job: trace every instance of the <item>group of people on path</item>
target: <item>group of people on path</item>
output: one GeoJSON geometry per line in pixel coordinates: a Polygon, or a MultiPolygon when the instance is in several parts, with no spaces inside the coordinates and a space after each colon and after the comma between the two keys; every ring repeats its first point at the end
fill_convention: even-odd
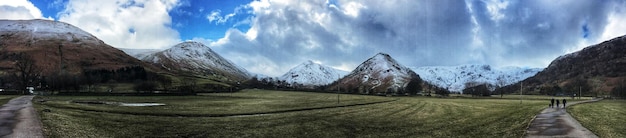
{"type": "MultiPolygon", "coordinates": [[[[550,107],[553,108],[555,104],[554,105],[555,101],[556,101],[556,109],[557,108],[559,108],[559,104],[560,104],[558,99],[556,100],[554,98],[552,98],[551,101],[550,107]]],[[[567,100],[566,102],[566,99],[562,99],[563,107],[564,109],[566,105],[567,100]]]]}

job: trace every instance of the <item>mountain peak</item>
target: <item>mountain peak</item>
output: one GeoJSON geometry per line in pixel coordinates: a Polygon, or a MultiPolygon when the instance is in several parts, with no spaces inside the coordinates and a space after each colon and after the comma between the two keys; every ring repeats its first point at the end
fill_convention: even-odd
{"type": "Polygon", "coordinates": [[[301,64],[307,65],[318,64],[316,63],[311,60],[308,60],[303,63],[301,64]]]}
{"type": "Polygon", "coordinates": [[[378,53],[374,56],[384,56],[389,57],[389,54],[381,52],[378,53]]]}
{"type": "Polygon", "coordinates": [[[288,72],[281,76],[279,79],[284,80],[289,84],[293,84],[295,83],[304,85],[309,86],[323,85],[331,83],[336,80],[340,77],[345,75],[347,72],[336,69],[319,64],[316,63],[311,60],[308,60],[297,66],[293,68],[288,72]]]}
{"type": "Polygon", "coordinates": [[[169,49],[175,48],[179,48],[187,50],[189,50],[189,48],[201,48],[206,49],[210,48],[202,43],[193,41],[186,41],[175,45],[171,48],[169,49]]]}
{"type": "Polygon", "coordinates": [[[378,53],[361,64],[348,75],[340,80],[338,84],[345,89],[352,90],[357,89],[355,92],[366,94],[379,93],[385,93],[389,92],[399,94],[410,85],[422,85],[411,83],[412,82],[416,82],[421,83],[421,80],[416,73],[406,67],[401,65],[386,53],[378,53]]]}
{"type": "Polygon", "coordinates": [[[250,77],[249,73],[244,69],[238,66],[214,52],[207,46],[201,43],[192,41],[187,41],[178,44],[166,50],[155,53],[142,59],[142,60],[160,64],[167,69],[173,69],[185,72],[189,72],[202,75],[223,76],[236,80],[244,80],[250,77]]]}
{"type": "Polygon", "coordinates": [[[180,46],[180,44],[191,45],[203,45],[205,44],[195,41],[187,40],[189,41],[185,41],[179,44],[180,46]]]}

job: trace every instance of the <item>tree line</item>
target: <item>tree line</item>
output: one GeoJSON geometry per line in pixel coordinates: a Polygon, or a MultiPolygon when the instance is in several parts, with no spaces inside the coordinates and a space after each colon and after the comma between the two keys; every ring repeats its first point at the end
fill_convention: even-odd
{"type": "MultiPolygon", "coordinates": [[[[363,94],[362,92],[363,87],[355,86],[347,86],[337,87],[338,80],[326,85],[306,85],[295,82],[291,83],[286,82],[285,80],[281,80],[277,78],[269,77],[260,78],[256,76],[243,83],[244,87],[249,88],[265,89],[276,90],[288,90],[320,92],[334,93],[363,94]]],[[[423,81],[420,79],[414,78],[409,81],[406,87],[400,88],[396,90],[390,88],[390,89],[379,90],[375,89],[371,89],[369,94],[374,95],[380,94],[385,95],[413,95],[422,94],[428,96],[435,94],[443,96],[449,96],[450,92],[447,89],[436,86],[423,81]]]]}

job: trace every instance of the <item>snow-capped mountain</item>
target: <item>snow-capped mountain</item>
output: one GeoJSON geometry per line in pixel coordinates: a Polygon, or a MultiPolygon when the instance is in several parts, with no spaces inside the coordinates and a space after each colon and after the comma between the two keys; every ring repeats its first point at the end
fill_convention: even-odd
{"type": "Polygon", "coordinates": [[[222,76],[229,79],[241,81],[249,79],[251,76],[246,70],[238,66],[214,52],[207,46],[198,42],[188,41],[176,45],[163,51],[148,55],[141,59],[145,61],[155,63],[168,70],[180,71],[200,75],[213,76],[218,77],[222,76]]]}
{"type": "Polygon", "coordinates": [[[152,66],[144,63],[105,43],[99,39],[83,30],[70,24],[62,22],[49,20],[38,20],[0,20],[0,69],[11,69],[16,59],[10,55],[22,54],[26,55],[35,60],[36,66],[41,69],[43,75],[53,74],[61,71],[73,74],[79,74],[91,70],[114,70],[122,68],[135,67],[141,66],[146,67],[152,66]]]}
{"type": "Polygon", "coordinates": [[[313,62],[309,60],[291,69],[286,73],[278,78],[281,80],[285,80],[287,83],[292,84],[296,83],[298,84],[302,84],[306,86],[314,86],[325,85],[337,80],[347,74],[348,72],[321,65],[313,62]]]}
{"type": "MultiPolygon", "coordinates": [[[[422,82],[420,78],[415,72],[408,68],[401,65],[387,54],[383,53],[378,53],[361,64],[349,74],[338,81],[340,89],[343,89],[353,93],[373,94],[374,93],[400,93],[411,85],[421,85],[422,82]]],[[[418,91],[416,90],[406,90],[409,91],[418,91]]],[[[334,88],[338,86],[330,86],[334,88]]]]}
{"type": "Polygon", "coordinates": [[[414,68],[413,69],[422,79],[434,85],[453,91],[460,92],[467,86],[464,85],[468,82],[486,83],[494,86],[505,86],[511,84],[516,83],[534,75],[543,69],[537,68],[525,68],[515,67],[493,68],[488,65],[462,65],[460,66],[429,66],[414,68]]]}
{"type": "Polygon", "coordinates": [[[87,32],[79,28],[67,23],[57,21],[36,19],[37,20],[0,20],[0,27],[3,32],[28,32],[27,38],[32,39],[29,41],[36,41],[41,40],[52,39],[62,41],[68,41],[77,42],[79,41],[87,43],[104,43],[94,36],[87,32]]]}

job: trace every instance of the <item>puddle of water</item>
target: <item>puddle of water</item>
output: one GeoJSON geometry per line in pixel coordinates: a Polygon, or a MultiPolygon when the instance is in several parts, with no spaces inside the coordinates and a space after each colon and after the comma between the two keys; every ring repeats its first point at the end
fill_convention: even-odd
{"type": "Polygon", "coordinates": [[[163,106],[167,104],[161,103],[128,103],[116,102],[98,101],[73,101],[73,103],[83,104],[94,105],[106,105],[123,106],[137,107],[154,106],[163,106]]]}
{"type": "Polygon", "coordinates": [[[159,103],[119,103],[119,106],[131,106],[136,107],[151,106],[163,106],[167,104],[159,103]]]}
{"type": "Polygon", "coordinates": [[[231,117],[254,117],[259,116],[272,115],[270,114],[256,114],[252,115],[242,115],[228,116],[231,117]]]}

